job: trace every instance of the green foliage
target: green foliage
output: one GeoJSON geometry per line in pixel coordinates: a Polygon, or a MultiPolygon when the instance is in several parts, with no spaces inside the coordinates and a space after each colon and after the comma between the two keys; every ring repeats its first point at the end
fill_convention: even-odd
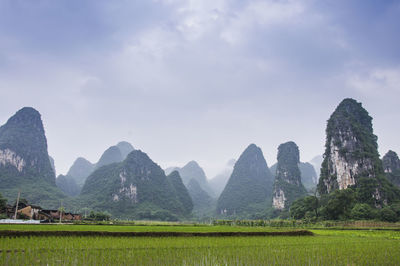
{"type": "MultiPolygon", "coordinates": [[[[239,215],[247,210],[250,205],[270,201],[272,196],[272,191],[273,177],[270,172],[261,150],[260,148],[253,144],[251,144],[242,154],[236,163],[231,176],[226,186],[220,196],[217,203],[217,214],[230,215],[239,215]]],[[[268,204],[264,206],[267,208],[268,204]]]]}
{"type": "Polygon", "coordinates": [[[109,221],[111,218],[111,214],[108,212],[107,211],[103,212],[97,212],[91,211],[89,215],[89,219],[91,219],[95,221],[109,221]]]}
{"type": "Polygon", "coordinates": [[[0,213],[2,213],[6,207],[7,201],[5,198],[4,199],[1,193],[0,194],[0,213]]]}
{"type": "Polygon", "coordinates": [[[351,218],[355,220],[365,220],[374,219],[377,217],[377,213],[369,204],[363,203],[358,203],[356,204],[355,204],[351,211],[351,218]]]}
{"type": "Polygon", "coordinates": [[[327,220],[345,220],[351,218],[351,211],[355,203],[356,195],[353,189],[349,188],[344,190],[337,190],[332,193],[330,193],[327,202],[327,204],[322,207],[320,212],[322,217],[327,220]]]}
{"type": "Polygon", "coordinates": [[[317,197],[313,196],[307,196],[305,197],[294,201],[290,208],[290,214],[294,219],[298,219],[309,218],[309,219],[318,217],[318,212],[319,202],[317,197]]]}
{"type": "Polygon", "coordinates": [[[399,220],[399,218],[396,214],[391,208],[387,207],[380,209],[380,216],[381,220],[391,222],[395,222],[399,220]]]}

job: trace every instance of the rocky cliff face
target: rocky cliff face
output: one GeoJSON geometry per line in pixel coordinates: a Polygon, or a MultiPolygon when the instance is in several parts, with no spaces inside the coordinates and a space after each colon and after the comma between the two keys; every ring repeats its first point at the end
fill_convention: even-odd
{"type": "Polygon", "coordinates": [[[221,215],[238,215],[250,211],[249,207],[257,205],[260,208],[267,208],[272,196],[273,177],[270,172],[262,152],[260,148],[253,144],[251,144],[246,149],[235,164],[231,177],[230,177],[226,186],[220,196],[217,203],[217,213],[221,215]]]}
{"type": "MultiPolygon", "coordinates": [[[[314,165],[308,162],[300,162],[298,165],[301,175],[301,181],[307,190],[314,190],[316,187],[318,183],[318,176],[315,169],[314,165]]],[[[270,171],[275,177],[277,168],[277,163],[270,167],[270,171]]]]}
{"type": "Polygon", "coordinates": [[[65,196],[57,188],[55,182],[55,173],[53,169],[47,149],[47,142],[40,113],[35,109],[28,107],[24,107],[8,120],[6,124],[0,127],[0,189],[3,195],[9,198],[15,199],[18,190],[20,190],[22,195],[30,202],[37,204],[41,204],[45,207],[52,206],[52,201],[56,201],[58,197],[65,196]]]}
{"type": "Polygon", "coordinates": [[[120,217],[140,219],[162,219],[166,217],[169,219],[176,219],[179,215],[188,215],[188,209],[183,206],[175,188],[168,179],[163,170],[144,153],[140,151],[136,150],[131,152],[123,162],[108,164],[94,171],[87,179],[79,197],[85,205],[94,208],[99,208],[110,211],[116,217],[120,217]],[[162,216],[162,218],[157,217],[162,216]]]}
{"type": "Polygon", "coordinates": [[[327,136],[325,148],[324,160],[322,165],[320,181],[318,186],[320,193],[329,193],[336,189],[345,189],[350,186],[357,184],[357,180],[361,177],[370,178],[374,178],[383,173],[381,162],[377,150],[377,137],[373,134],[372,123],[372,119],[361,104],[352,99],[345,99],[339,105],[328,121],[326,132],[327,136]]]}
{"type": "Polygon", "coordinates": [[[382,160],[385,174],[386,173],[392,173],[400,169],[400,161],[398,156],[396,152],[390,150],[383,156],[382,160]]]}
{"type": "Polygon", "coordinates": [[[390,182],[399,187],[400,187],[400,161],[396,152],[389,150],[382,159],[384,171],[386,175],[386,176],[390,182]]]}
{"type": "Polygon", "coordinates": [[[301,173],[298,164],[300,163],[299,156],[299,150],[297,145],[293,142],[286,142],[288,143],[281,144],[278,148],[278,154],[277,158],[278,160],[276,172],[276,176],[274,186],[273,199],[272,204],[275,209],[283,209],[291,204],[296,199],[306,195],[306,191],[301,181],[301,173]]]}
{"type": "Polygon", "coordinates": [[[42,179],[54,185],[55,185],[55,175],[51,165],[47,149],[47,143],[40,113],[34,109],[29,107],[25,107],[20,110],[6,122],[7,123],[0,128],[0,165],[4,168],[10,167],[15,169],[19,174],[33,176],[38,179],[42,179]]]}

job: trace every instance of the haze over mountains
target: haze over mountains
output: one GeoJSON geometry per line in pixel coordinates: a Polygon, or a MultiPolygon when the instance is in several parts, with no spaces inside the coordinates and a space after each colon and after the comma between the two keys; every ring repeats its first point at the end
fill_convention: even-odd
{"type": "MultiPolygon", "coordinates": [[[[49,208],[57,208],[62,200],[67,208],[99,210],[109,212],[115,217],[126,219],[151,219],[160,220],[207,219],[211,217],[228,218],[264,219],[274,217],[287,218],[292,204],[298,217],[307,215],[298,210],[314,210],[307,200],[319,195],[321,199],[320,213],[329,219],[337,219],[344,216],[349,217],[348,213],[328,211],[333,206],[330,202],[344,193],[357,195],[346,201],[354,203],[357,211],[360,207],[370,209],[389,208],[400,202],[400,160],[395,152],[389,151],[381,160],[377,151],[377,138],[373,133],[372,118],[359,102],[352,99],[345,99],[336,108],[327,123],[325,152],[319,180],[312,164],[300,162],[300,149],[295,142],[289,141],[279,145],[277,155],[277,164],[269,168],[261,148],[251,143],[242,153],[237,161],[231,159],[223,172],[211,180],[207,179],[204,171],[196,161],[191,161],[182,167],[172,167],[164,170],[143,151],[134,149],[129,142],[120,142],[106,149],[95,164],[81,157],[77,158],[66,175],[59,175],[56,180],[54,164],[47,151],[47,141],[39,112],[29,107],[22,108],[0,128],[0,191],[10,202],[14,200],[18,191],[30,202],[49,208]]],[[[316,157],[312,162],[317,164],[321,157],[316,157]]]]}

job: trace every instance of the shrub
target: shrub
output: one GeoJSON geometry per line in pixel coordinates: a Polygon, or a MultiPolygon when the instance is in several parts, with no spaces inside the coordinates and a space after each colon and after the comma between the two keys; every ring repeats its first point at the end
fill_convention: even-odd
{"type": "Polygon", "coordinates": [[[397,220],[397,216],[395,212],[388,207],[384,207],[386,208],[382,208],[380,212],[380,216],[381,220],[391,222],[396,222],[397,220]]]}

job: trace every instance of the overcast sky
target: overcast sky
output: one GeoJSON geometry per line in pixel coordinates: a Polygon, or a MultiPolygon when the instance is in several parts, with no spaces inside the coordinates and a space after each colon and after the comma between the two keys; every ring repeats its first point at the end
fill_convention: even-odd
{"type": "Polygon", "coordinates": [[[121,140],[129,141],[163,167],[175,165],[180,166],[191,160],[197,160],[210,179],[232,158],[237,158],[251,142],[262,148],[269,166],[276,162],[277,145],[290,140],[295,141],[301,150],[301,161],[307,161],[324,151],[326,121],[343,98],[352,97],[362,102],[372,117],[381,155],[390,149],[400,152],[400,1],[352,0],[267,0],[263,1],[241,0],[145,0],[141,1],[113,0],[0,0],[0,124],[5,123],[7,119],[23,106],[32,106],[41,113],[45,127],[50,155],[54,157],[58,173],[65,173],[76,158],[82,156],[95,163],[105,149],[121,140]]]}

